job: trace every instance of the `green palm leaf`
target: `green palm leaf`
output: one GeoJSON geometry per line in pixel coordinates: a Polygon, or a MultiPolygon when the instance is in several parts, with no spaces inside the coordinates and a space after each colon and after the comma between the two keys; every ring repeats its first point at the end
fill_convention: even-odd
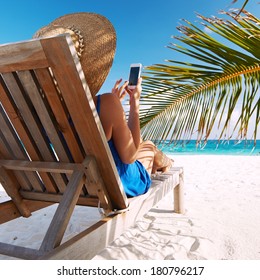
{"type": "Polygon", "coordinates": [[[248,138],[248,127],[250,122],[255,122],[253,137],[256,141],[257,131],[259,127],[260,103],[259,93],[260,75],[260,38],[259,19],[244,10],[239,16],[234,12],[222,12],[228,19],[223,19],[215,17],[209,18],[197,15],[202,20],[203,30],[187,21],[178,28],[182,35],[174,38],[183,44],[172,44],[168,46],[171,50],[179,52],[189,57],[191,62],[167,60],[167,64],[158,64],[146,67],[143,77],[143,95],[141,101],[140,119],[142,131],[142,135],[144,139],[176,141],[180,139],[189,139],[196,132],[198,141],[207,140],[214,127],[218,127],[219,134],[217,138],[231,138],[236,134],[237,138],[242,139],[248,138]],[[211,36],[208,32],[204,32],[205,28],[229,44],[222,43],[211,36]],[[234,120],[234,110],[241,112],[234,120]],[[230,132],[230,125],[231,121],[235,124],[230,132]],[[231,42],[234,47],[230,47],[231,42]]]}

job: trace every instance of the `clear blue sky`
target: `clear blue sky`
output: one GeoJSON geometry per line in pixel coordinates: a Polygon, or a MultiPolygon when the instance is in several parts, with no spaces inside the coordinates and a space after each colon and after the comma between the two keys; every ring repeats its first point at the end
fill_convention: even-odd
{"type": "MultiPolygon", "coordinates": [[[[115,28],[117,33],[117,47],[115,59],[110,74],[101,91],[109,91],[114,83],[115,80],[119,78],[128,79],[129,66],[131,63],[140,62],[145,66],[164,62],[165,59],[177,59],[178,53],[169,50],[165,46],[172,42],[171,36],[179,34],[176,28],[180,23],[183,18],[193,22],[197,20],[195,12],[201,13],[205,16],[217,15],[218,11],[222,9],[226,10],[230,8],[241,7],[245,0],[238,0],[236,4],[231,4],[233,0],[134,0],[130,1],[116,0],[26,0],[17,0],[13,1],[5,1],[1,3],[0,18],[1,33],[0,38],[0,44],[30,39],[38,29],[52,21],[56,18],[68,13],[79,12],[93,12],[101,14],[105,16],[111,21],[115,28]]],[[[259,0],[250,0],[247,9],[255,14],[257,9],[260,15],[260,5],[256,5],[259,0]]]]}
{"type": "MultiPolygon", "coordinates": [[[[178,35],[179,33],[176,28],[180,24],[182,19],[186,19],[192,22],[198,21],[195,12],[199,13],[205,16],[218,16],[218,11],[233,8],[240,8],[245,0],[239,0],[233,5],[232,0],[134,0],[130,1],[116,0],[17,0],[13,1],[2,1],[0,13],[0,25],[1,27],[0,44],[30,39],[37,30],[57,18],[68,13],[81,12],[93,12],[101,14],[105,16],[111,21],[115,28],[117,35],[117,48],[113,66],[108,77],[100,92],[105,92],[110,91],[116,80],[120,78],[128,79],[129,67],[131,63],[139,62],[146,66],[158,63],[163,63],[165,59],[181,60],[180,55],[166,48],[169,43],[173,42],[172,35],[178,35]]],[[[260,18],[260,9],[259,0],[250,0],[246,7],[247,10],[260,18]]]]}

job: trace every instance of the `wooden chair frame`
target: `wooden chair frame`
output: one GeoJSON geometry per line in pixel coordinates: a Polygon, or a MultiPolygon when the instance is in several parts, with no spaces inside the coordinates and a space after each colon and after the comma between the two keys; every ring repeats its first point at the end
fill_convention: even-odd
{"type": "Polygon", "coordinates": [[[0,138],[0,182],[12,200],[0,204],[0,224],[20,216],[29,217],[32,212],[55,203],[59,203],[58,207],[39,249],[31,249],[0,242],[0,253],[19,258],[32,259],[88,259],[92,257],[117,237],[159,201],[164,195],[174,188],[174,210],[178,213],[183,213],[183,168],[174,168],[169,172],[157,177],[148,193],[132,199],[128,199],[125,194],[110,151],[91,95],[70,35],[62,35],[56,37],[44,38],[0,46],[0,121],[1,125],[0,138]],[[105,214],[105,218],[101,217],[100,221],[68,241],[62,242],[65,231],[76,204],[96,207],[101,206],[105,214]]]}

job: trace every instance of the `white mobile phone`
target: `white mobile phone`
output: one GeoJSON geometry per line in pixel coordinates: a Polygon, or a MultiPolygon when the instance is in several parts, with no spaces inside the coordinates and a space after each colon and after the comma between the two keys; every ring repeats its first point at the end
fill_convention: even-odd
{"type": "Polygon", "coordinates": [[[141,74],[142,64],[138,63],[134,63],[136,64],[131,64],[130,66],[129,83],[129,88],[132,88],[136,87],[137,84],[141,74]]]}

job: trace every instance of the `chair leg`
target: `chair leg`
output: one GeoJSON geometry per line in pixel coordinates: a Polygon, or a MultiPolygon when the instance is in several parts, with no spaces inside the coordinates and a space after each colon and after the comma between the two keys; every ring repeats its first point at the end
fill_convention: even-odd
{"type": "Polygon", "coordinates": [[[18,190],[19,186],[19,185],[16,180],[12,177],[10,173],[2,167],[0,167],[0,181],[4,187],[7,193],[12,199],[13,202],[22,216],[25,217],[27,217],[31,216],[31,213],[27,206],[25,204],[18,190]]]}
{"type": "Polygon", "coordinates": [[[85,182],[85,175],[84,171],[75,171],[72,175],[57,209],[48,229],[41,246],[40,251],[47,252],[60,245],[67,226],[75,206],[77,202],[83,186],[85,182]]]}
{"type": "Polygon", "coordinates": [[[174,212],[181,214],[184,214],[184,173],[182,168],[180,168],[179,171],[179,183],[174,189],[174,212]]]}

